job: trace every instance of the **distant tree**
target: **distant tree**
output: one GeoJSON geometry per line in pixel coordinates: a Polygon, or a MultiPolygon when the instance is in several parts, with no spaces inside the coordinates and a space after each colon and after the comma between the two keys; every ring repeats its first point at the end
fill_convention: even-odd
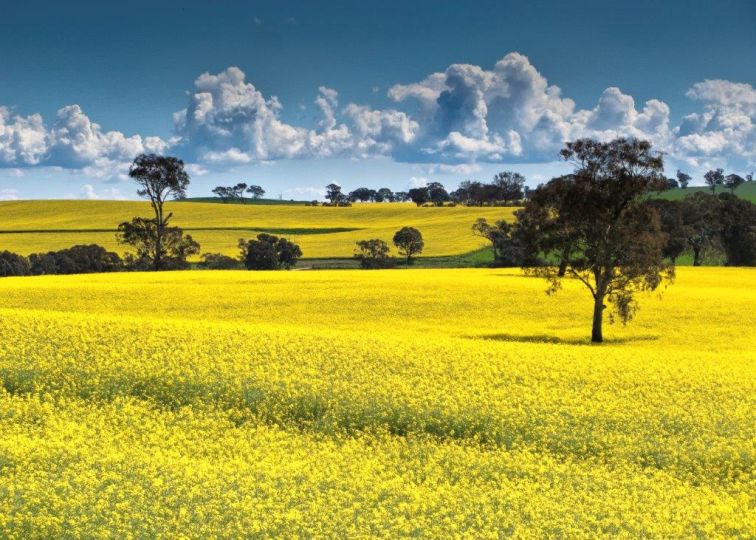
{"type": "MultiPolygon", "coordinates": [[[[134,159],[129,171],[129,176],[139,184],[137,195],[149,199],[155,215],[154,222],[154,228],[144,227],[146,220],[135,221],[131,231],[136,227],[141,229],[142,234],[148,232],[155,235],[154,239],[149,242],[155,246],[152,254],[154,257],[153,262],[155,270],[163,269],[162,258],[164,254],[170,251],[163,246],[168,223],[173,213],[165,215],[164,204],[168,198],[180,199],[185,197],[187,188],[189,184],[189,177],[185,170],[183,161],[174,157],[151,154],[141,154],[134,159]]],[[[170,250],[179,249],[178,245],[184,245],[176,238],[176,231],[174,227],[171,240],[174,244],[170,250]]],[[[123,238],[132,238],[131,234],[125,236],[121,234],[123,238]]]]}
{"type": "Polygon", "coordinates": [[[349,193],[348,197],[350,201],[354,202],[358,201],[365,202],[372,200],[375,196],[376,192],[370,188],[364,187],[360,187],[349,193]]]}
{"type": "Polygon", "coordinates": [[[362,268],[367,269],[372,269],[387,268],[393,265],[389,255],[390,249],[388,245],[385,241],[378,239],[372,239],[368,240],[361,240],[356,243],[357,247],[353,256],[359,261],[362,268]]]}
{"type": "Polygon", "coordinates": [[[417,206],[421,206],[426,203],[430,201],[429,191],[427,187],[417,187],[409,190],[408,195],[411,201],[417,205],[417,206]]]}
{"type": "Polygon", "coordinates": [[[237,269],[241,268],[241,264],[238,259],[218,253],[205,253],[201,256],[201,260],[198,264],[198,267],[206,269],[218,270],[237,269]]]}
{"type": "Polygon", "coordinates": [[[471,205],[472,201],[472,197],[471,193],[472,189],[473,181],[469,180],[463,180],[459,185],[457,189],[453,191],[449,194],[452,201],[463,204],[471,205]]]}
{"type": "Polygon", "coordinates": [[[244,193],[248,186],[245,182],[240,182],[231,188],[233,191],[235,199],[236,197],[240,202],[244,203],[244,193]]]}
{"type": "MultiPolygon", "coordinates": [[[[674,267],[664,262],[662,254],[666,237],[662,231],[658,214],[646,201],[649,193],[661,191],[665,186],[662,155],[652,151],[650,142],[621,138],[606,143],[584,138],[567,144],[559,154],[576,168],[571,176],[558,178],[559,189],[548,190],[547,185],[537,191],[546,190],[548,196],[537,197],[537,192],[518,213],[518,220],[527,224],[526,230],[535,235],[528,247],[544,254],[550,260],[564,260],[567,274],[587,287],[594,300],[591,341],[603,342],[602,324],[606,301],[611,302],[622,322],[630,321],[636,309],[635,296],[637,291],[654,290],[665,280],[674,277],[674,267]]],[[[547,279],[550,293],[561,288],[561,278],[555,266],[544,266],[526,270],[547,279]]]]}
{"type": "Polygon", "coordinates": [[[498,221],[493,225],[488,222],[486,218],[478,218],[472,227],[473,233],[477,236],[487,239],[491,243],[493,252],[494,262],[500,259],[499,248],[502,243],[503,238],[511,233],[510,229],[511,225],[504,220],[498,221]]]}
{"type": "Polygon", "coordinates": [[[31,272],[30,264],[27,258],[21,255],[7,251],[0,251],[0,277],[19,276],[29,275],[31,272]]]}
{"type": "Polygon", "coordinates": [[[693,253],[693,266],[700,266],[707,252],[718,247],[719,238],[721,227],[719,220],[719,212],[720,200],[715,196],[700,192],[695,192],[680,201],[684,228],[687,242],[693,253]]]}
{"type": "Polygon", "coordinates": [[[266,192],[265,191],[261,186],[257,185],[252,185],[248,187],[246,191],[251,194],[253,199],[259,199],[263,197],[266,192]]]}
{"type": "Polygon", "coordinates": [[[559,254],[551,256],[558,262],[556,269],[556,278],[566,277],[570,259],[580,242],[578,232],[570,218],[571,193],[574,189],[574,174],[554,178],[546,184],[542,184],[532,191],[526,203],[527,212],[516,211],[518,239],[523,243],[524,266],[540,266],[539,252],[547,253],[559,249],[559,254]]]}
{"type": "Polygon", "coordinates": [[[500,267],[533,267],[540,266],[543,262],[538,255],[537,251],[528,249],[528,243],[525,238],[526,228],[503,220],[498,221],[492,225],[484,218],[478,218],[472,228],[475,235],[485,238],[491,242],[494,256],[493,265],[500,267]]]}
{"type": "Polygon", "coordinates": [[[505,171],[495,175],[492,184],[496,187],[498,200],[502,200],[506,205],[512,201],[523,199],[523,188],[525,181],[525,177],[518,173],[509,171],[505,171]]]}
{"type": "Polygon", "coordinates": [[[670,259],[674,265],[677,259],[688,247],[688,231],[684,224],[683,215],[683,204],[679,201],[673,201],[661,199],[651,199],[648,203],[657,211],[660,217],[662,230],[667,236],[666,242],[663,251],[663,256],[670,259]]]}
{"type": "Polygon", "coordinates": [[[715,170],[710,170],[704,175],[704,179],[706,184],[711,190],[713,195],[715,193],[716,187],[724,184],[724,178],[723,169],[720,168],[715,170]]]}
{"type": "Polygon", "coordinates": [[[427,186],[427,191],[430,202],[437,206],[442,206],[444,202],[450,201],[450,196],[442,184],[438,182],[430,182],[427,186]]]}
{"type": "Polygon", "coordinates": [[[674,178],[667,178],[666,181],[666,188],[669,189],[674,189],[679,188],[679,184],[678,181],[674,178]]]}
{"type": "Polygon", "coordinates": [[[223,203],[227,203],[228,201],[233,199],[235,195],[234,194],[231,188],[222,186],[216,186],[212,191],[212,193],[222,200],[223,203]]]}
{"type": "Polygon", "coordinates": [[[725,264],[729,266],[756,266],[756,205],[747,200],[739,198],[731,194],[724,193],[719,195],[719,208],[720,240],[725,256],[725,264]]]}
{"type": "Polygon", "coordinates": [[[388,188],[384,187],[377,190],[375,198],[376,202],[395,202],[395,196],[393,192],[388,188]]]}
{"type": "Polygon", "coordinates": [[[342,193],[341,187],[336,184],[332,183],[326,186],[326,193],[325,197],[329,200],[332,206],[342,206],[348,202],[348,197],[342,193]]]}
{"type": "Polygon", "coordinates": [[[753,173],[750,173],[746,175],[746,182],[753,182],[753,173]]]}
{"type": "Polygon", "coordinates": [[[724,186],[730,190],[731,194],[734,194],[735,190],[739,187],[745,182],[744,178],[736,174],[727,175],[724,181],[724,186]]]}
{"type": "Polygon", "coordinates": [[[677,180],[679,184],[680,188],[685,189],[689,186],[688,185],[692,178],[691,176],[679,170],[677,170],[676,177],[677,175],[677,180]]]}
{"type": "Polygon", "coordinates": [[[130,268],[140,270],[166,270],[185,269],[189,267],[187,258],[200,252],[200,245],[189,235],[184,235],[182,229],[178,227],[162,227],[162,231],[158,233],[158,225],[156,219],[136,217],[129,222],[122,222],[118,228],[117,239],[120,244],[132,246],[136,252],[135,256],[130,254],[126,255],[126,265],[130,268]]]}
{"type": "Polygon", "coordinates": [[[394,245],[397,247],[400,254],[406,257],[406,266],[410,265],[413,257],[422,253],[424,247],[424,243],[421,232],[413,227],[407,227],[405,226],[395,233],[393,240],[394,245]]]}
{"type": "Polygon", "coordinates": [[[407,202],[411,200],[410,196],[408,192],[400,191],[394,193],[394,198],[396,202],[407,202]]]}
{"type": "Polygon", "coordinates": [[[241,259],[247,269],[252,270],[270,270],[289,269],[294,266],[302,255],[300,247],[287,239],[264,233],[257,235],[256,239],[247,241],[243,239],[238,240],[241,251],[241,259]]]}

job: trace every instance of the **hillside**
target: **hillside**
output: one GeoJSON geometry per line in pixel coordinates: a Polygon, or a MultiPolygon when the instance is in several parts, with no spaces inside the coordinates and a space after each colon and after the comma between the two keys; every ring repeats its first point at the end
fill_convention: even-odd
{"type": "Polygon", "coordinates": [[[205,203],[228,204],[249,205],[303,205],[307,203],[307,201],[301,201],[277,199],[272,199],[266,198],[256,199],[245,197],[243,201],[237,200],[230,200],[225,202],[217,197],[188,197],[176,202],[187,202],[194,203],[198,202],[205,203]]]}
{"type": "MultiPolygon", "coordinates": [[[[423,256],[446,256],[467,253],[485,246],[486,242],[472,234],[471,226],[479,216],[493,220],[511,218],[514,208],[424,207],[418,208],[411,204],[359,204],[346,208],[314,207],[290,205],[252,205],[170,202],[166,208],[175,214],[171,223],[182,227],[201,244],[202,252],[219,252],[236,256],[238,238],[250,238],[260,232],[284,235],[301,245],[305,258],[351,257],[356,240],[378,238],[390,242],[395,231],[403,226],[414,226],[423,233],[426,247],[423,256]]],[[[125,247],[117,245],[115,234],[118,224],[135,216],[148,216],[152,213],[148,203],[135,201],[0,201],[0,249],[25,254],[63,248],[78,244],[96,243],[122,253],[125,247]]]]}
{"type": "MultiPolygon", "coordinates": [[[[659,195],[660,198],[671,200],[679,200],[690,194],[699,191],[711,193],[710,189],[707,187],[697,186],[684,189],[677,188],[667,191],[659,195]]],[[[756,204],[756,182],[746,182],[737,189],[734,193],[739,197],[748,200],[756,204]]],[[[716,188],[716,194],[725,192],[729,193],[729,190],[721,187],[716,188]]]]}

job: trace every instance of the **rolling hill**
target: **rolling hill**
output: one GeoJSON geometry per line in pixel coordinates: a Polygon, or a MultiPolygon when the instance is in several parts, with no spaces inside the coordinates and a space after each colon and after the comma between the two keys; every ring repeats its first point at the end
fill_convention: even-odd
{"type": "MultiPolygon", "coordinates": [[[[678,188],[667,191],[659,195],[660,198],[671,200],[679,200],[690,194],[699,191],[709,193],[711,192],[709,188],[704,186],[697,186],[695,187],[689,187],[685,189],[678,188]]],[[[756,182],[746,182],[737,189],[734,193],[739,197],[748,200],[756,204],[756,182]]],[[[730,191],[719,186],[716,190],[716,194],[730,191]]]]}
{"type": "MultiPolygon", "coordinates": [[[[347,208],[313,207],[298,205],[248,205],[195,202],[169,202],[166,208],[175,215],[170,223],[181,227],[201,244],[202,252],[218,252],[230,255],[238,254],[237,242],[239,238],[250,238],[261,232],[283,235],[300,244],[305,258],[352,257],[355,241],[378,237],[390,243],[394,232],[403,226],[414,226],[422,232],[426,246],[424,256],[448,256],[468,253],[486,245],[486,241],[473,235],[470,227],[479,216],[490,220],[511,219],[514,208],[426,207],[419,208],[407,203],[385,204],[358,204],[347,208]]],[[[87,201],[37,200],[0,202],[0,249],[25,254],[65,248],[78,244],[96,243],[120,253],[126,250],[116,243],[115,233],[118,224],[135,216],[151,216],[149,203],[137,201],[87,201]]]]}

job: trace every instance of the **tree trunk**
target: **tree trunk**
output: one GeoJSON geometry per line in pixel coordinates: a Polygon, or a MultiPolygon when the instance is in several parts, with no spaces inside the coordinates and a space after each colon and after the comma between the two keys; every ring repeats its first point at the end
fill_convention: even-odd
{"type": "Polygon", "coordinates": [[[701,249],[699,248],[694,247],[693,250],[694,258],[693,262],[693,266],[700,266],[701,264],[701,258],[700,253],[701,255],[701,249]]]}
{"type": "Polygon", "coordinates": [[[602,326],[603,318],[603,313],[605,306],[603,303],[603,297],[596,297],[594,303],[594,309],[591,341],[594,343],[603,343],[603,338],[602,326]]]}
{"type": "Polygon", "coordinates": [[[154,270],[156,271],[160,270],[161,262],[162,240],[162,225],[158,223],[156,233],[157,233],[156,242],[156,251],[154,261],[154,270]]]}
{"type": "Polygon", "coordinates": [[[566,259],[562,259],[559,266],[558,273],[558,277],[564,277],[566,273],[567,263],[566,259]]]}
{"type": "Polygon", "coordinates": [[[570,252],[569,247],[565,247],[562,252],[559,266],[558,271],[558,277],[563,277],[565,276],[568,263],[568,258],[570,252]]]}

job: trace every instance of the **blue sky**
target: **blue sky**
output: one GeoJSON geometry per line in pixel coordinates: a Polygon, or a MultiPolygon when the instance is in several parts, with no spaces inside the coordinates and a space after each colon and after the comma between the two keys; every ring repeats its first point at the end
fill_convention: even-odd
{"type": "Polygon", "coordinates": [[[316,198],[323,185],[335,180],[349,190],[364,184],[400,189],[432,179],[452,186],[467,178],[487,179],[497,171],[508,169],[524,172],[533,186],[564,169],[555,157],[562,142],[580,136],[607,138],[619,135],[645,136],[666,153],[670,174],[679,167],[696,174],[716,165],[744,174],[756,166],[756,3],[750,1],[584,2],[235,2],[42,2],[31,0],[4,5],[0,48],[0,198],[94,197],[132,197],[134,189],[124,177],[130,160],[140,151],[158,151],[182,156],[192,170],[192,195],[206,195],[214,185],[242,180],[263,185],[272,196],[316,198]]]}

